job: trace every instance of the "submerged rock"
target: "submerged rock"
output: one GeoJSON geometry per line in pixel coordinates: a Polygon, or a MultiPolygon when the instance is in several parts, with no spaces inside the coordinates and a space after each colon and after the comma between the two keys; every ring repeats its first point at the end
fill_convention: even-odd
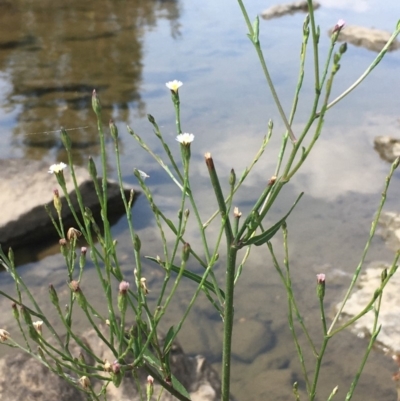
{"type": "Polygon", "coordinates": [[[391,163],[398,157],[400,156],[400,140],[389,136],[378,136],[374,138],[374,148],[378,153],[381,158],[382,159],[391,163]]]}
{"type": "MultiPolygon", "coordinates": [[[[53,190],[59,187],[55,176],[48,174],[49,165],[43,162],[31,161],[26,165],[23,160],[13,159],[0,160],[0,211],[0,243],[5,251],[8,247],[19,248],[29,246],[34,246],[43,241],[50,238],[57,239],[57,233],[44,207],[45,204],[49,204],[54,216],[57,216],[53,205],[53,190]]],[[[77,166],[75,172],[85,206],[90,208],[95,216],[101,210],[92,179],[86,169],[77,166]]],[[[108,188],[109,218],[122,215],[124,210],[119,187],[116,182],[109,182],[108,188]]],[[[76,226],[66,200],[59,189],[62,202],[62,216],[65,227],[76,226]]],[[[78,204],[70,174],[67,167],[64,174],[68,191],[75,209],[79,210],[78,204]]],[[[125,189],[125,194],[129,199],[129,191],[125,189]]]]}
{"type": "MultiPolygon", "coordinates": [[[[339,35],[338,40],[344,42],[348,42],[356,46],[362,47],[376,52],[380,52],[386,44],[392,35],[392,33],[385,31],[372,28],[368,28],[359,26],[345,25],[345,27],[341,30],[339,35]]],[[[396,39],[389,48],[389,52],[400,48],[400,42],[396,39]]],[[[331,35],[333,31],[329,31],[329,35],[331,35]]]]}
{"type": "MultiPolygon", "coordinates": [[[[84,393],[62,379],[26,353],[18,352],[0,359],[0,400],[11,401],[86,401],[87,399],[84,393]]],[[[199,355],[192,357],[185,354],[177,342],[172,348],[170,362],[171,369],[176,378],[180,381],[190,394],[192,401],[217,401],[221,398],[220,380],[218,375],[205,358],[199,355]]],[[[107,388],[107,401],[140,401],[140,397],[135,380],[131,374],[127,373],[122,380],[121,385],[117,388],[111,382],[107,388]]],[[[85,332],[82,338],[100,360],[107,360],[112,363],[115,358],[111,352],[100,339],[94,329],[85,332]]],[[[145,393],[148,372],[141,368],[137,372],[142,389],[145,393]]],[[[160,401],[172,401],[177,399],[163,389],[160,401]]],[[[154,382],[154,394],[152,400],[158,400],[162,387],[154,382]]],[[[91,378],[91,384],[97,392],[101,389],[102,382],[91,378]]],[[[78,357],[82,350],[77,346],[70,351],[74,357],[78,357]]],[[[86,352],[84,356],[87,364],[94,366],[93,359],[86,352]]],[[[110,374],[99,371],[96,373],[106,376],[110,374]]],[[[72,380],[79,380],[75,375],[71,373],[72,380]]]]}
{"type": "MultiPolygon", "coordinates": [[[[269,8],[265,10],[260,14],[263,19],[271,19],[284,16],[284,15],[293,14],[299,12],[308,12],[308,4],[306,0],[302,1],[297,1],[292,3],[276,5],[269,8]]],[[[314,10],[320,7],[320,3],[313,1],[314,10]]]]}

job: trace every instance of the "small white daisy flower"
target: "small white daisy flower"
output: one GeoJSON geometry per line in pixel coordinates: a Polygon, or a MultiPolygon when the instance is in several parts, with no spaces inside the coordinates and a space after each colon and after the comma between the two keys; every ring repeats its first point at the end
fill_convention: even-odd
{"type": "Polygon", "coordinates": [[[176,93],[178,92],[178,89],[184,84],[181,81],[175,80],[166,83],[167,88],[176,93]]]}
{"type": "Polygon", "coordinates": [[[194,138],[194,134],[188,133],[181,133],[183,134],[179,134],[176,138],[177,141],[183,145],[189,145],[192,141],[193,143],[194,138]]]}
{"type": "Polygon", "coordinates": [[[53,174],[57,174],[61,172],[68,166],[64,163],[62,162],[60,163],[51,165],[48,171],[48,173],[53,174]]]}

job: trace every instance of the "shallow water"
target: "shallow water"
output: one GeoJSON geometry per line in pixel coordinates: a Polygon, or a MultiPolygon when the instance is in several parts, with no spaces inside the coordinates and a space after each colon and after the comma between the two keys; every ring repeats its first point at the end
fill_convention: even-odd
{"type": "MultiPolygon", "coordinates": [[[[5,12],[1,13],[0,70],[0,123],[2,134],[1,158],[18,157],[29,166],[29,160],[66,161],[57,132],[45,133],[65,126],[73,137],[76,164],[85,165],[89,155],[97,160],[96,125],[90,106],[91,89],[96,88],[102,101],[104,121],[112,117],[119,126],[123,156],[124,181],[136,186],[132,171],[139,168],[149,174],[148,184],[165,212],[175,217],[178,192],[156,164],[134,142],[125,129],[127,123],[160,153],[161,149],[145,116],[150,112],[157,120],[166,139],[178,156],[173,109],[165,82],[176,78],[184,82],[181,92],[182,130],[196,135],[192,148],[192,187],[199,197],[202,216],[210,216],[216,208],[202,157],[207,150],[211,152],[222,180],[226,181],[231,167],[239,175],[251,162],[266,132],[268,119],[274,119],[274,134],[265,154],[234,201],[246,212],[257,194],[273,174],[283,128],[264,81],[237,4],[226,0],[211,2],[137,1],[134,6],[127,2],[102,1],[71,2],[63,8],[50,1],[34,2],[22,1],[5,3],[5,12]]],[[[389,54],[361,87],[333,109],[326,119],[324,131],[309,159],[283,192],[268,221],[272,223],[285,213],[299,193],[304,190],[305,195],[288,222],[292,279],[301,309],[314,337],[321,339],[317,300],[315,294],[315,275],[322,272],[327,275],[326,303],[331,310],[346,288],[363,249],[389,166],[379,159],[372,146],[373,137],[384,134],[396,136],[399,130],[397,89],[400,83],[398,71],[400,54],[395,52],[389,54]]],[[[286,320],[287,304],[284,291],[265,249],[256,249],[243,272],[236,290],[236,348],[233,370],[233,392],[238,400],[289,399],[291,383],[301,380],[301,372],[286,320]]],[[[289,109],[297,77],[300,30],[305,15],[296,15],[260,22],[260,36],[271,73],[285,110],[289,109]]],[[[329,39],[326,33],[341,17],[351,24],[392,30],[400,16],[400,7],[396,0],[381,2],[372,1],[324,2],[316,13],[321,29],[321,55],[326,53],[329,39]]],[[[338,399],[343,399],[367,343],[346,331],[333,342],[323,366],[319,399],[326,399],[332,388],[339,384],[338,399]]],[[[219,368],[221,324],[205,299],[200,298],[179,338],[187,352],[204,354],[219,368]]],[[[396,394],[390,376],[395,366],[389,358],[375,351],[371,357],[354,398],[358,400],[393,400],[396,394]]],[[[20,271],[45,306],[47,302],[47,286],[50,281],[61,291],[66,287],[62,259],[53,248],[37,255],[41,261],[20,266],[20,271]]],[[[348,46],[332,95],[337,96],[360,75],[376,55],[365,49],[348,46]]],[[[135,223],[143,245],[143,254],[161,254],[155,225],[145,199],[140,197],[133,210],[135,223]]],[[[128,278],[133,266],[126,223],[122,219],[112,230],[118,240],[122,263],[128,278]]],[[[313,92],[312,69],[308,69],[294,129],[298,133],[307,119],[313,92]]],[[[176,316],[190,299],[192,289],[189,285],[180,290],[164,324],[176,324],[176,316]]],[[[367,261],[379,260],[390,261],[393,255],[377,237],[367,261]]],[[[97,288],[91,285],[94,272],[92,268],[82,284],[88,296],[97,304],[103,299],[97,288]]],[[[161,275],[149,265],[144,266],[151,291],[156,294],[161,275]]],[[[398,208],[399,178],[395,175],[387,208],[398,208]]],[[[250,15],[254,16],[266,7],[265,2],[254,0],[248,6],[250,15]]],[[[187,239],[193,247],[198,241],[195,231],[189,227],[187,239]]],[[[10,289],[10,281],[2,274],[0,287],[10,289]]],[[[281,258],[280,238],[273,241],[281,258]]],[[[110,174],[115,176],[114,162],[110,160],[110,174]]],[[[221,267],[216,273],[222,281],[224,275],[221,267]]],[[[215,237],[216,227],[210,227],[210,235],[215,237]]],[[[7,313],[2,324],[11,324],[7,313]]]]}

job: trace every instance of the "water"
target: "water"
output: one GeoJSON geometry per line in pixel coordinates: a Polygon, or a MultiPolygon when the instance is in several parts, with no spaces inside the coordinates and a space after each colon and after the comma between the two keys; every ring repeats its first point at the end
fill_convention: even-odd
{"type": "MultiPolygon", "coordinates": [[[[192,149],[192,187],[200,200],[202,216],[210,216],[216,208],[203,159],[204,152],[211,151],[222,181],[226,181],[231,167],[239,174],[251,163],[267,130],[268,118],[274,119],[274,134],[265,155],[234,200],[245,213],[274,171],[283,126],[268,91],[237,4],[228,0],[196,2],[153,1],[117,2],[103,0],[95,2],[71,2],[66,7],[49,1],[2,3],[0,57],[0,126],[3,130],[0,157],[29,160],[66,161],[57,131],[61,125],[71,130],[76,164],[86,165],[89,154],[98,161],[95,120],[90,107],[91,89],[96,88],[102,101],[105,123],[111,116],[119,127],[123,157],[124,181],[134,186],[133,168],[139,168],[150,175],[148,183],[164,211],[174,217],[179,193],[156,164],[130,137],[125,128],[128,124],[159,153],[161,149],[145,116],[149,112],[157,119],[166,140],[178,156],[173,109],[165,82],[175,79],[185,82],[180,91],[183,131],[196,134],[192,149]]],[[[389,167],[374,152],[372,142],[376,135],[397,135],[398,129],[399,52],[389,54],[361,87],[333,109],[326,119],[323,133],[310,158],[283,192],[281,200],[274,206],[268,222],[272,223],[285,213],[299,193],[304,190],[305,195],[288,222],[292,278],[299,305],[313,337],[321,339],[314,275],[322,272],[327,275],[326,306],[330,312],[342,295],[359,260],[389,167]]],[[[233,393],[239,400],[290,399],[291,384],[302,377],[286,319],[287,307],[286,297],[266,250],[261,248],[254,252],[239,281],[236,292],[236,347],[233,369],[233,393]]],[[[260,22],[260,37],[270,70],[285,110],[289,110],[297,78],[301,27],[305,15],[296,15],[260,22]]],[[[394,0],[382,4],[372,1],[324,2],[316,13],[321,29],[321,54],[326,54],[329,42],[326,32],[342,17],[350,24],[392,30],[400,16],[400,5],[394,0]]],[[[366,342],[345,331],[332,342],[323,366],[319,399],[326,399],[332,388],[339,384],[338,399],[343,399],[358,365],[366,342]]],[[[180,336],[180,341],[187,352],[205,354],[219,369],[221,325],[204,298],[200,298],[180,336]]],[[[47,285],[51,281],[59,290],[66,287],[62,260],[54,246],[37,255],[26,255],[39,262],[25,263],[19,270],[43,304],[47,304],[47,285]]],[[[388,357],[374,351],[353,400],[392,400],[396,396],[391,376],[396,367],[388,357]]],[[[363,72],[376,55],[365,49],[349,46],[336,80],[333,97],[337,96],[363,72]]],[[[145,199],[141,197],[133,208],[134,220],[143,245],[143,254],[162,254],[156,228],[145,199]]],[[[310,50],[304,86],[293,130],[299,132],[307,120],[313,94],[313,80],[310,50]]],[[[126,224],[122,219],[112,230],[117,239],[123,267],[128,277],[133,267],[126,224]]],[[[188,285],[179,291],[164,326],[176,323],[176,317],[189,301],[192,289],[188,285]]],[[[392,256],[378,237],[367,259],[391,261],[392,256]]],[[[161,278],[159,272],[146,263],[145,272],[152,294],[156,294],[161,278]]],[[[93,268],[82,283],[88,298],[100,303],[101,295],[92,284],[93,268]]],[[[400,180],[396,174],[387,208],[395,209],[400,180]]],[[[268,5],[256,0],[247,5],[252,18],[268,5]]],[[[186,238],[194,246],[199,240],[190,226],[186,238]]],[[[10,281],[2,274],[1,289],[10,288],[10,281]]],[[[280,258],[280,238],[273,241],[280,258]]],[[[110,160],[110,175],[115,176],[114,164],[110,160]]],[[[216,228],[212,225],[209,236],[215,237],[216,228]]],[[[223,280],[222,264],[216,275],[223,280]]],[[[9,324],[8,312],[3,324],[9,324]]],[[[56,319],[49,307],[49,317],[56,319]]]]}

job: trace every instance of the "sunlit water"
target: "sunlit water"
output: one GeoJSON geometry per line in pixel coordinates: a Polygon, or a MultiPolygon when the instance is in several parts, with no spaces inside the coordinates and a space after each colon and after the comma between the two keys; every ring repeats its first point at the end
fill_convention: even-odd
{"type": "MultiPolygon", "coordinates": [[[[0,76],[1,94],[0,123],[2,130],[0,156],[21,158],[28,167],[29,160],[66,161],[58,133],[43,134],[65,125],[77,147],[74,151],[77,165],[85,165],[89,155],[98,160],[95,120],[90,108],[91,89],[96,88],[102,101],[105,123],[112,116],[120,130],[124,179],[128,185],[134,185],[133,168],[144,170],[150,177],[147,182],[165,213],[176,217],[179,192],[158,165],[130,137],[125,128],[128,123],[159,154],[162,150],[145,115],[149,112],[155,117],[167,142],[179,158],[172,102],[164,83],[175,78],[185,82],[180,91],[182,130],[196,134],[192,149],[192,185],[205,219],[217,209],[203,159],[204,152],[211,151],[222,182],[227,182],[231,167],[239,174],[249,165],[260,146],[270,118],[275,122],[274,133],[266,152],[236,197],[235,202],[245,213],[273,173],[283,127],[262,75],[255,52],[246,36],[246,28],[238,6],[234,1],[172,2],[137,2],[133,5],[103,0],[99,2],[76,2],[61,8],[49,1],[34,5],[27,1],[11,3],[1,16],[0,76]]],[[[271,212],[268,222],[272,223],[285,213],[301,191],[306,194],[288,221],[292,280],[301,310],[314,338],[322,339],[315,287],[315,275],[322,272],[327,275],[326,304],[330,312],[342,295],[359,260],[389,167],[373,150],[373,137],[384,134],[396,136],[399,130],[399,52],[389,54],[361,87],[332,109],[326,119],[323,133],[310,157],[284,191],[271,212]]],[[[236,348],[233,366],[233,392],[238,400],[266,400],[289,399],[293,381],[302,382],[301,370],[287,324],[287,305],[286,296],[266,249],[255,249],[238,283],[236,291],[236,348]]],[[[303,13],[260,23],[260,37],[271,74],[285,110],[289,111],[297,77],[303,13]]],[[[321,59],[325,56],[329,43],[328,31],[340,17],[350,24],[392,30],[400,16],[398,1],[326,1],[316,13],[321,29],[321,59]]],[[[343,399],[367,343],[346,332],[332,342],[323,367],[318,399],[326,399],[333,387],[339,385],[338,399],[343,399]]],[[[179,338],[187,353],[203,353],[219,369],[221,354],[221,322],[205,299],[200,298],[179,338]]],[[[51,282],[63,293],[66,278],[62,260],[54,247],[38,256],[42,261],[21,266],[19,270],[43,304],[47,304],[47,285],[51,282]]],[[[354,398],[358,400],[392,400],[396,397],[390,374],[396,368],[389,358],[373,352],[354,398]]],[[[339,96],[366,68],[377,54],[349,45],[336,80],[332,97],[339,96]]],[[[156,227],[145,198],[141,197],[133,208],[134,220],[143,245],[143,254],[162,254],[156,227]]],[[[310,47],[304,86],[293,130],[299,132],[307,120],[313,94],[313,74],[310,47]]],[[[122,219],[112,230],[118,240],[123,268],[129,278],[134,267],[126,223],[122,219]]],[[[175,323],[191,297],[192,286],[185,286],[179,291],[165,322],[165,328],[175,323]]],[[[98,304],[102,297],[94,283],[94,269],[89,269],[82,285],[88,297],[98,304]]],[[[391,261],[392,254],[377,237],[366,262],[377,260],[391,261]]],[[[160,284],[161,274],[147,263],[143,269],[153,295],[160,284]]],[[[399,177],[395,175],[387,207],[396,210],[399,191],[399,177]]],[[[249,2],[248,10],[252,19],[269,5],[258,0],[249,2]]],[[[185,239],[194,246],[200,242],[194,229],[190,228],[185,239]]],[[[8,328],[12,317],[6,301],[2,318],[8,328]]],[[[12,283],[2,274],[1,289],[9,289],[12,283]]],[[[281,239],[277,237],[273,242],[279,256],[281,239]]],[[[110,175],[115,176],[114,162],[110,160],[110,175]]],[[[223,283],[222,260],[217,274],[223,283]]],[[[217,227],[211,227],[209,236],[215,237],[217,227]]]]}

